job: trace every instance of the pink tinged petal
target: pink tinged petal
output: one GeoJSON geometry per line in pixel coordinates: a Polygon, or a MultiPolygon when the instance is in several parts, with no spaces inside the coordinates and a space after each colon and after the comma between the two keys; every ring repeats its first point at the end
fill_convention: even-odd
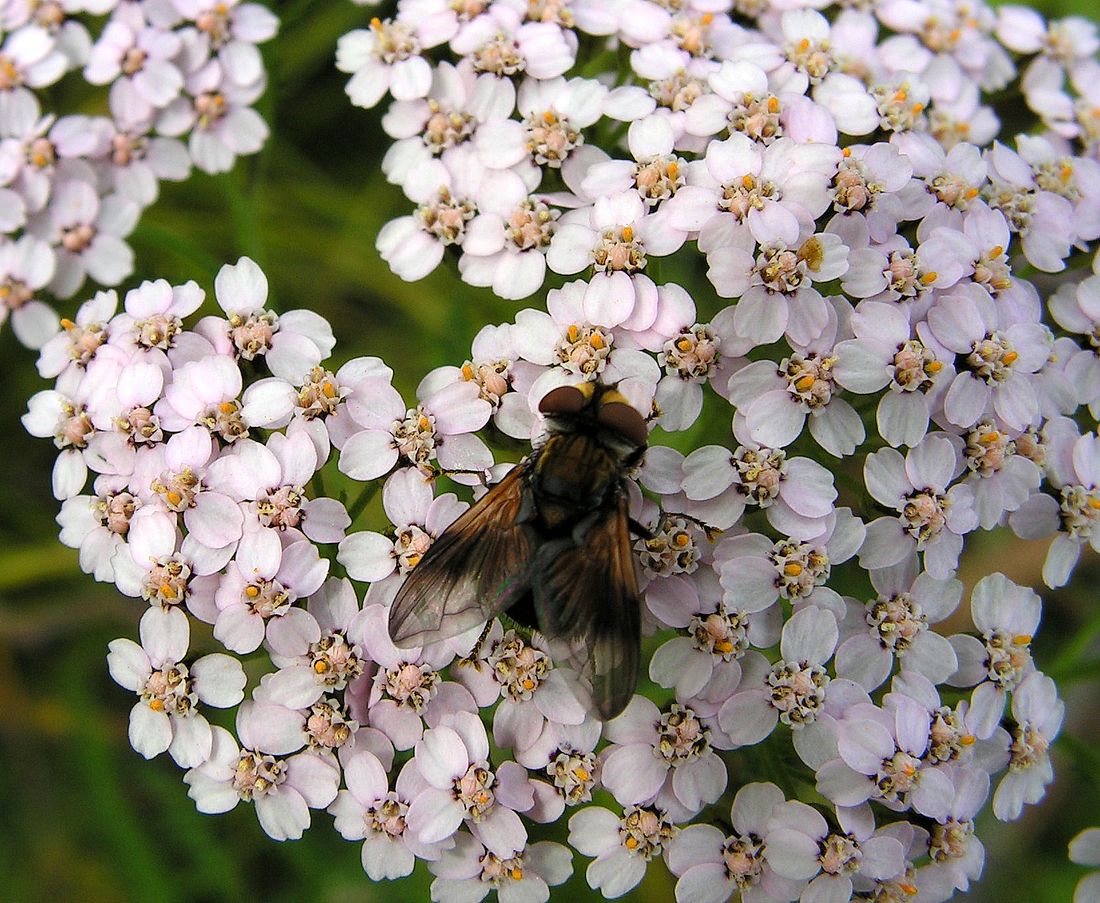
{"type": "Polygon", "coordinates": [[[345,568],[352,579],[374,583],[392,574],[396,566],[393,541],[381,534],[370,532],[357,532],[346,537],[340,544],[337,559],[345,568]]]}
{"type": "Polygon", "coordinates": [[[594,325],[611,327],[618,326],[630,317],[635,305],[635,291],[633,281],[629,275],[621,271],[609,273],[596,273],[587,287],[584,298],[584,309],[586,318],[594,325]]]}
{"type": "Polygon", "coordinates": [[[871,720],[861,719],[842,722],[843,728],[838,737],[838,748],[845,762],[854,769],[868,775],[876,773],[883,761],[893,755],[895,751],[894,738],[885,727],[871,720]]]}
{"type": "Polygon", "coordinates": [[[955,788],[950,779],[936,768],[925,768],[920,774],[917,784],[910,796],[910,804],[915,811],[939,821],[945,820],[950,814],[955,801],[955,788]]]}
{"type": "Polygon", "coordinates": [[[808,458],[799,457],[788,460],[787,482],[782,493],[784,501],[797,513],[810,518],[824,517],[832,513],[837,496],[831,472],[818,463],[808,458]]]}
{"type": "Polygon", "coordinates": [[[876,520],[867,527],[866,539],[858,554],[861,567],[870,570],[876,570],[897,564],[915,549],[915,541],[902,529],[896,517],[884,517],[876,520]]]}
{"type": "Polygon", "coordinates": [[[112,679],[125,689],[137,692],[143,687],[152,670],[148,656],[141,646],[129,639],[117,639],[110,642],[107,663],[112,679]]]}
{"type": "Polygon", "coordinates": [[[778,594],[776,586],[777,573],[774,564],[766,558],[754,557],[736,558],[722,564],[718,567],[720,581],[726,602],[751,613],[763,610],[774,602],[778,594]]]}
{"type": "Polygon", "coordinates": [[[311,595],[321,587],[328,573],[329,562],[325,559],[320,558],[316,548],[308,541],[302,540],[291,544],[284,549],[277,577],[287,588],[292,588],[298,597],[305,597],[311,595]]]}
{"type": "Polygon", "coordinates": [[[388,431],[378,430],[363,430],[351,436],[342,448],[339,461],[339,467],[342,472],[359,481],[368,481],[384,475],[392,469],[398,458],[398,451],[394,444],[393,437],[388,431]]]}
{"type": "Polygon", "coordinates": [[[489,851],[502,858],[508,858],[524,848],[527,841],[527,831],[516,812],[504,806],[497,804],[479,821],[475,821],[470,824],[470,830],[485,846],[489,851]]]}
{"type": "Polygon", "coordinates": [[[838,806],[857,806],[869,799],[874,789],[873,783],[866,775],[856,771],[840,759],[834,759],[825,763],[817,769],[817,791],[838,806]]]}
{"type": "Polygon", "coordinates": [[[905,460],[900,453],[893,449],[883,449],[867,456],[864,468],[864,477],[867,488],[873,498],[888,508],[900,508],[902,501],[913,489],[913,484],[907,475],[905,460]]]}
{"type": "Polygon", "coordinates": [[[135,704],[131,710],[128,733],[131,746],[148,760],[169,749],[172,738],[172,728],[168,715],[162,711],[154,711],[146,702],[142,701],[135,704]]]}
{"type": "Polygon", "coordinates": [[[850,638],[841,644],[836,653],[835,664],[837,676],[853,680],[869,691],[879,687],[889,675],[893,664],[893,656],[875,639],[868,634],[862,633],[850,638]]]}
{"type": "Polygon", "coordinates": [[[429,787],[419,793],[412,802],[407,813],[407,826],[422,843],[435,843],[452,836],[462,823],[464,814],[463,806],[453,797],[452,791],[429,787]]]}
{"type": "Polygon", "coordinates": [[[892,837],[880,835],[871,837],[861,843],[862,857],[860,870],[861,874],[879,880],[888,880],[901,874],[905,867],[905,852],[900,841],[892,837]]]}
{"type": "Polygon", "coordinates": [[[276,575],[281,562],[282,548],[277,531],[268,528],[256,527],[246,524],[246,528],[237,546],[236,559],[238,566],[246,573],[254,572],[269,576],[276,575]]]}
{"type": "MultiPolygon", "coordinates": [[[[464,433],[445,437],[437,446],[437,461],[444,470],[457,471],[483,471],[492,466],[493,456],[479,436],[472,433],[464,433]]],[[[466,477],[472,480],[477,478],[466,477]]]]}
{"type": "Polygon", "coordinates": [[[1068,582],[1079,559],[1082,545],[1077,538],[1066,535],[1059,535],[1052,542],[1045,560],[1042,573],[1044,583],[1049,587],[1056,588],[1063,586],[1068,582]]]}
{"type": "Polygon", "coordinates": [[[939,634],[928,631],[917,636],[901,658],[901,665],[904,671],[922,674],[935,684],[942,684],[958,669],[958,660],[954,650],[948,640],[939,634]]]}
{"type": "Polygon", "coordinates": [[[301,608],[290,608],[284,615],[272,621],[267,632],[267,639],[270,649],[277,654],[286,657],[292,657],[307,654],[310,644],[317,643],[321,638],[321,630],[314,617],[301,608]]]}
{"type": "Polygon", "coordinates": [[[546,262],[550,269],[559,274],[570,275],[581,271],[591,264],[595,235],[589,227],[574,223],[567,223],[557,230],[547,251],[546,262]]]}
{"type": "Polygon", "coordinates": [[[336,798],[340,777],[340,768],[332,758],[310,753],[303,753],[288,759],[287,779],[286,784],[291,786],[301,794],[310,808],[325,808],[336,798]]]}
{"type": "Polygon", "coordinates": [[[893,447],[917,445],[927,432],[929,415],[927,399],[918,393],[900,393],[890,392],[882,398],[877,410],[876,421],[880,433],[893,447]]]}
{"type": "Polygon", "coordinates": [[[734,326],[739,335],[751,340],[757,345],[764,345],[777,341],[787,328],[789,312],[787,301],[781,296],[763,290],[757,291],[747,291],[740,299],[735,309],[734,326]]]}
{"type": "Polygon", "coordinates": [[[673,792],[679,801],[690,810],[697,811],[705,805],[715,802],[722,794],[726,786],[727,776],[725,765],[717,755],[710,754],[675,768],[672,777],[673,792]]]}
{"type": "Polygon", "coordinates": [[[954,448],[947,439],[931,436],[909,451],[905,463],[906,476],[913,487],[931,488],[938,492],[944,492],[951,479],[956,463],[956,454],[954,448]]]}
{"type": "Polygon", "coordinates": [[[243,604],[233,604],[220,612],[214,626],[214,637],[231,651],[241,653],[253,652],[262,643],[265,633],[265,626],[263,618],[250,610],[243,604]]]}
{"type": "Polygon", "coordinates": [[[227,314],[240,313],[250,313],[263,308],[268,296],[268,281],[261,268],[250,257],[241,257],[235,265],[225,265],[219,270],[214,283],[216,297],[219,305],[227,314]]]}
{"type": "Polygon", "coordinates": [[[150,607],[142,617],[139,627],[141,642],[153,665],[158,667],[179,662],[186,654],[189,641],[189,625],[186,615],[178,609],[166,609],[159,607],[150,607]]]}
{"type": "Polygon", "coordinates": [[[258,819],[262,828],[274,840],[299,839],[311,822],[307,805],[301,794],[294,789],[282,785],[273,791],[255,799],[255,807],[258,819]]]}
{"type": "Polygon", "coordinates": [[[768,448],[783,448],[795,440],[801,432],[807,415],[783,388],[765,393],[752,403],[746,413],[746,425],[749,433],[753,440],[768,448]]]}
{"type": "Polygon", "coordinates": [[[416,745],[415,753],[418,769],[426,781],[434,787],[442,789],[450,789],[454,780],[462,775],[470,763],[468,752],[461,736],[453,728],[442,726],[428,731],[416,745]]]}
{"type": "Polygon", "coordinates": [[[230,497],[217,492],[205,491],[199,494],[193,507],[187,509],[184,515],[184,521],[189,531],[198,542],[210,548],[222,548],[232,543],[240,538],[243,518],[240,508],[230,497]]]}
{"type": "Polygon", "coordinates": [[[403,750],[412,748],[423,737],[423,723],[420,716],[412,710],[399,707],[391,700],[383,700],[371,708],[370,719],[372,725],[385,733],[396,749],[403,750]]]}
{"type": "Polygon", "coordinates": [[[590,863],[586,871],[586,877],[590,886],[600,891],[606,899],[614,899],[622,896],[638,885],[644,876],[646,868],[646,862],[642,857],[633,855],[621,847],[605,858],[601,857],[590,863]]]}
{"type": "Polygon", "coordinates": [[[788,620],[783,629],[780,649],[784,660],[800,662],[804,661],[814,664],[823,664],[832,654],[836,647],[839,632],[835,616],[830,612],[812,605],[797,612],[788,620]]]}
{"type": "Polygon", "coordinates": [[[569,819],[569,844],[584,856],[603,857],[615,850],[619,845],[619,817],[605,808],[590,805],[575,814],[569,819]]]}
{"type": "Polygon", "coordinates": [[[718,862],[705,862],[692,867],[684,873],[677,883],[675,893],[676,903],[723,903],[730,898],[736,886],[730,878],[726,867],[718,862]]]}
{"type": "Polygon", "coordinates": [[[765,857],[769,865],[781,876],[796,880],[808,879],[818,873],[820,867],[817,859],[819,852],[818,844],[815,839],[800,831],[789,828],[778,828],[768,832],[766,839],[765,857]]]}
{"type": "Polygon", "coordinates": [[[304,716],[301,712],[279,705],[250,701],[238,709],[238,733],[243,745],[277,755],[284,755],[295,752],[305,744],[304,716]]]}
{"type": "Polygon", "coordinates": [[[686,827],[677,834],[669,848],[668,857],[668,865],[673,874],[682,875],[690,869],[705,863],[718,864],[721,860],[722,850],[725,840],[725,835],[713,825],[696,824],[686,827]]]}
{"type": "Polygon", "coordinates": [[[652,745],[632,744],[614,750],[604,761],[601,776],[604,786],[624,805],[643,802],[655,797],[664,782],[668,769],[667,764],[654,755],[652,745]]]}
{"type": "Polygon", "coordinates": [[[812,417],[810,421],[810,433],[824,450],[837,457],[846,457],[852,455],[857,447],[862,444],[866,434],[861,418],[848,402],[841,398],[834,398],[824,412],[812,417]]]}
{"type": "Polygon", "coordinates": [[[310,706],[320,698],[324,691],[324,685],[317,680],[317,676],[309,666],[282,668],[265,678],[263,699],[291,709],[302,709],[310,706]]]}
{"type": "Polygon", "coordinates": [[[840,343],[836,348],[838,360],[834,370],[836,381],[845,388],[860,394],[872,394],[884,388],[890,382],[890,371],[880,348],[867,341],[850,340],[840,343]]]}
{"type": "Polygon", "coordinates": [[[713,669],[707,657],[694,648],[693,641],[686,637],[676,637],[664,644],[655,651],[649,665],[649,677],[659,685],[665,687],[675,687],[678,697],[689,698],[699,693],[710,679],[713,669]]]}
{"type": "Polygon", "coordinates": [[[168,748],[168,752],[177,765],[183,768],[197,767],[208,759],[212,750],[212,731],[210,725],[202,715],[193,712],[184,717],[172,717],[172,741],[168,748]]]}
{"type": "Polygon", "coordinates": [[[362,848],[361,859],[362,865],[369,878],[374,881],[391,880],[407,876],[412,873],[415,863],[415,857],[400,839],[387,837],[387,835],[375,833],[365,839],[362,848]]]}
{"type": "Polygon", "coordinates": [[[960,373],[954,379],[944,398],[944,411],[949,421],[959,426],[967,427],[975,424],[987,408],[990,398],[990,387],[968,373],[960,373]]]}
{"type": "Polygon", "coordinates": [[[449,384],[434,394],[427,400],[426,405],[434,415],[436,422],[436,431],[441,434],[450,435],[469,432],[479,429],[487,422],[492,412],[492,407],[488,402],[480,398],[478,387],[473,383],[462,381],[449,384]]]}
{"type": "Polygon", "coordinates": [[[175,524],[175,517],[148,505],[138,510],[130,521],[130,529],[127,536],[130,554],[137,565],[148,568],[151,560],[172,554],[176,547],[177,530],[175,524]]]}
{"type": "Polygon", "coordinates": [[[341,542],[345,535],[345,531],[352,523],[345,506],[333,498],[319,498],[306,501],[302,506],[303,514],[302,530],[308,538],[315,542],[328,544],[341,542]]]}
{"type": "Polygon", "coordinates": [[[191,674],[194,679],[194,688],[200,700],[205,704],[220,708],[227,708],[238,704],[243,698],[243,691],[247,680],[239,659],[220,653],[211,653],[197,660],[191,667],[191,674]]]}
{"type": "Polygon", "coordinates": [[[754,745],[770,735],[778,721],[778,713],[768,702],[766,690],[755,689],[737,693],[723,704],[718,713],[718,721],[720,726],[735,746],[754,745]]]}
{"type": "Polygon", "coordinates": [[[703,500],[713,498],[732,485],[734,472],[730,451],[722,446],[712,445],[694,450],[684,460],[683,465],[684,477],[682,486],[688,498],[694,500],[703,500]]]}

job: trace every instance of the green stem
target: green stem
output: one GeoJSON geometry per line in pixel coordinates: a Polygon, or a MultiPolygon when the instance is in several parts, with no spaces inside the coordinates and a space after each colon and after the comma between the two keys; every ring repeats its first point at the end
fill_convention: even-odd
{"type": "Polygon", "coordinates": [[[375,480],[367,484],[348,510],[349,516],[354,524],[359,516],[377,493],[381,484],[382,480],[375,480]]]}

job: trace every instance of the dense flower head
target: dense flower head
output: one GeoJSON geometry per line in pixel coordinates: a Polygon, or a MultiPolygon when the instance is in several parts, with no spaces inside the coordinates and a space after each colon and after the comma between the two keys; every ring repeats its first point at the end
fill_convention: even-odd
{"type": "MultiPolygon", "coordinates": [[[[446,263],[466,282],[521,306],[473,336],[469,356],[433,370],[407,395],[380,357],[330,364],[336,338],[326,319],[306,309],[275,310],[262,269],[247,256],[217,273],[206,317],[192,321],[207,295],[193,282],[97,291],[59,322],[44,299],[122,283],[134,267],[127,238],[163,180],[224,171],[263,144],[268,128],[252,107],[267,82],[256,45],[273,36],[278,22],[257,4],[175,0],[170,4],[109,4],[107,26],[79,46],[6,12],[0,66],[0,313],[54,385],[31,397],[23,425],[58,449],[53,478],[61,536],[87,572],[143,603],[138,639],[110,643],[110,675],[135,695],[129,741],[146,758],[168,751],[203,813],[251,803],[272,839],[297,839],[325,808],[373,881],[400,878],[427,861],[435,900],[540,903],[577,868],[608,899],[628,894],[661,859],[677,879],[677,901],[946,900],[980,876],[984,853],[974,822],[987,803],[1005,821],[1045,796],[1065,707],[1031,647],[1043,609],[1034,590],[989,572],[964,596],[959,563],[976,533],[1007,526],[1026,539],[1053,538],[1042,577],[1050,588],[1067,583],[1085,545],[1100,551],[1100,275],[1063,275],[1044,299],[1025,273],[1073,274],[1100,238],[1100,69],[1096,29],[1010,6],[999,10],[929,0],[846,6],[689,1],[409,0],[340,39],[335,58],[355,106],[391,102],[381,125],[394,142],[381,167],[409,204],[376,235],[376,251],[400,279],[419,280],[446,263]],[[493,487],[518,475],[524,498],[508,527],[529,528],[537,505],[572,501],[570,485],[538,498],[530,477],[559,427],[551,392],[614,388],[640,418],[637,437],[607,421],[601,447],[638,446],[587,516],[522,563],[536,613],[505,612],[511,589],[456,613],[453,586],[439,590],[439,624],[406,647],[389,623],[403,584],[435,561],[493,487]],[[596,713],[603,662],[545,612],[546,548],[590,548],[614,506],[643,648],[649,682],[605,722],[596,713]],[[42,117],[37,91],[75,69],[110,91],[110,116],[42,117]],[[991,96],[1016,85],[1038,117],[1034,134],[1004,135],[991,96]],[[744,764],[755,755],[784,761],[778,783],[746,781],[744,764]],[[192,617],[227,651],[188,658],[192,617]],[[235,732],[207,723],[201,706],[237,707],[235,732]],[[528,830],[565,819],[568,848],[528,830]],[[533,459],[501,455],[502,438],[531,444],[533,459]]],[[[1094,862],[1091,835],[1075,854],[1094,862]]]]}

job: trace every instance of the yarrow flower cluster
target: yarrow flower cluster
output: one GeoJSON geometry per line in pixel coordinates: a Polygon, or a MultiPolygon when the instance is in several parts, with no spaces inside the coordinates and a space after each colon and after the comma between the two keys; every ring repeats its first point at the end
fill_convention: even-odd
{"type": "Polygon", "coordinates": [[[208,173],[228,172],[239,155],[257,153],[268,137],[268,126],[251,106],[266,88],[266,73],[257,45],[275,36],[279,21],[264,5],[233,0],[171,0],[167,2],[11,0],[0,7],[0,325],[9,320],[19,342],[38,350],[61,329],[89,352],[97,341],[98,321],[60,320],[46,299],[74,297],[88,279],[107,287],[118,285],[134,271],[134,254],[127,242],[143,210],[157,200],[160,181],[186,181],[194,167],[208,173]],[[50,109],[49,90],[64,79],[102,88],[107,115],[60,114],[50,109]]]}
{"type": "MultiPolygon", "coordinates": [[[[948,2],[859,5],[560,0],[400,0],[395,14],[342,37],[336,54],[352,103],[369,108],[392,96],[382,126],[394,141],[382,167],[413,207],[381,228],[376,248],[400,278],[419,280],[449,258],[462,279],[514,302],[545,291],[545,302],[478,331],[466,360],[432,370],[406,398],[379,357],[330,366],[333,331],[317,313],[268,309],[266,276],[248,257],[220,270],[213,288],[219,312],[189,323],[206,296],[195,283],[146,282],[124,294],[97,292],[40,349],[39,370],[57,385],[32,397],[24,425],[59,448],[53,481],[63,538],[92,576],[145,603],[138,642],[116,639],[107,660],[114,679],[136,695],[129,738],[141,754],[173,756],[200,811],[214,813],[252,802],[263,830],[277,840],[298,838],[325,809],[375,881],[402,877],[426,861],[437,901],[542,901],[578,867],[607,899],[629,893],[659,857],[677,879],[677,900],[948,900],[980,876],[985,855],[974,821],[986,805],[1007,821],[1044,797],[1065,706],[1031,655],[1043,603],[999,572],[982,577],[965,599],[974,630],[956,633],[965,591],[955,573],[969,537],[999,527],[1051,543],[1042,578],[1052,588],[1068,582],[1084,544],[1100,551],[1100,326],[1100,174],[1096,27],[1084,22],[1046,22],[1030,10],[948,2]],[[388,611],[400,586],[483,486],[505,475],[492,447],[500,436],[537,444],[546,430],[538,404],[553,388],[585,382],[613,383],[655,431],[643,463],[625,478],[653,685],[605,725],[596,718],[576,652],[505,616],[425,647],[398,648],[387,633],[388,611]],[[380,488],[385,521],[367,530],[316,478],[328,464],[364,501],[380,488]],[[1017,82],[1036,115],[1034,133],[1003,137],[992,95],[1017,82]],[[208,624],[226,652],[188,658],[189,618],[208,624]],[[736,783],[749,746],[779,766],[769,780],[736,783]],[[529,826],[567,821],[568,844],[531,840],[529,826]],[[250,687],[236,657],[260,651],[271,667],[250,687]],[[237,707],[235,733],[207,722],[201,707],[237,707]],[[1067,273],[1049,299],[1020,273],[1067,273]],[[684,432],[721,422],[723,433],[685,449],[684,432]],[[681,285],[661,275],[697,273],[710,285],[681,285]]],[[[120,6],[87,63],[142,123],[185,123],[195,164],[216,171],[262,136],[246,106],[263,82],[252,47],[274,28],[254,7],[182,5],[173,21],[130,22],[144,7],[120,6]]],[[[30,227],[13,249],[23,293],[51,283],[31,248],[50,248],[30,227]]],[[[96,190],[77,178],[47,197],[96,190]]]]}

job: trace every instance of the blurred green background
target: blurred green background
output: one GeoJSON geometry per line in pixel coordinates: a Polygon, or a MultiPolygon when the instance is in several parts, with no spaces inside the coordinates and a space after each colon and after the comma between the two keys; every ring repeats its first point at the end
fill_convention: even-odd
{"type": "MultiPolygon", "coordinates": [[[[58,545],[49,477],[54,448],[23,433],[18,421],[29,395],[45,387],[33,370],[34,357],[5,330],[0,335],[0,374],[7,389],[0,404],[5,441],[0,480],[0,901],[211,901],[252,899],[276,902],[425,901],[430,877],[421,867],[410,881],[375,886],[360,870],[359,845],[341,841],[325,813],[314,813],[314,827],[302,841],[278,844],[264,836],[249,805],[219,818],[197,815],[175,766],[164,756],[146,764],[126,742],[127,715],[134,698],[111,682],[103,660],[111,638],[134,635],[143,606],[80,574],[73,551],[58,545]]],[[[516,306],[461,284],[451,266],[414,285],[393,278],[374,250],[374,238],[384,221],[406,212],[408,206],[378,171],[386,140],[379,126],[380,112],[351,108],[332,62],[337,37],[368,20],[372,12],[343,1],[270,3],[283,20],[281,36],[265,48],[272,86],[259,105],[274,133],[263,153],[224,177],[197,174],[184,185],[166,184],[132,238],[139,269],[123,288],[160,275],[176,283],[195,278],[209,292],[219,265],[248,253],[267,271],[276,310],[307,306],[330,318],[338,337],[336,363],[361,354],[382,354],[396,369],[395,383],[409,398],[423,373],[442,363],[461,363],[480,324],[510,320],[516,306]]],[[[988,817],[979,831],[988,851],[984,881],[966,900],[1067,902],[1082,870],[1065,860],[1066,843],[1079,828],[1100,822],[1100,706],[1097,658],[1100,606],[1095,589],[1100,567],[1089,557],[1067,590],[1046,595],[1045,623],[1035,644],[1038,663],[1060,679],[1070,713],[1056,752],[1057,781],[1042,805],[1028,809],[1022,822],[1005,826],[988,817]]],[[[1045,544],[1025,544],[997,534],[977,536],[960,573],[969,586],[984,573],[1001,569],[1017,582],[1038,585],[1045,544]]],[[[658,863],[628,900],[670,901],[674,882],[658,863]]],[[[575,857],[575,876],[554,899],[592,900],[583,878],[585,860],[575,857]]],[[[1041,5],[1047,13],[1097,15],[1093,0],[1062,0],[1041,5]]],[[[701,321],[718,309],[714,296],[699,298],[701,321]]],[[[57,109],[71,96],[65,83],[57,88],[57,109]]],[[[197,634],[192,649],[210,641],[197,634]]]]}

